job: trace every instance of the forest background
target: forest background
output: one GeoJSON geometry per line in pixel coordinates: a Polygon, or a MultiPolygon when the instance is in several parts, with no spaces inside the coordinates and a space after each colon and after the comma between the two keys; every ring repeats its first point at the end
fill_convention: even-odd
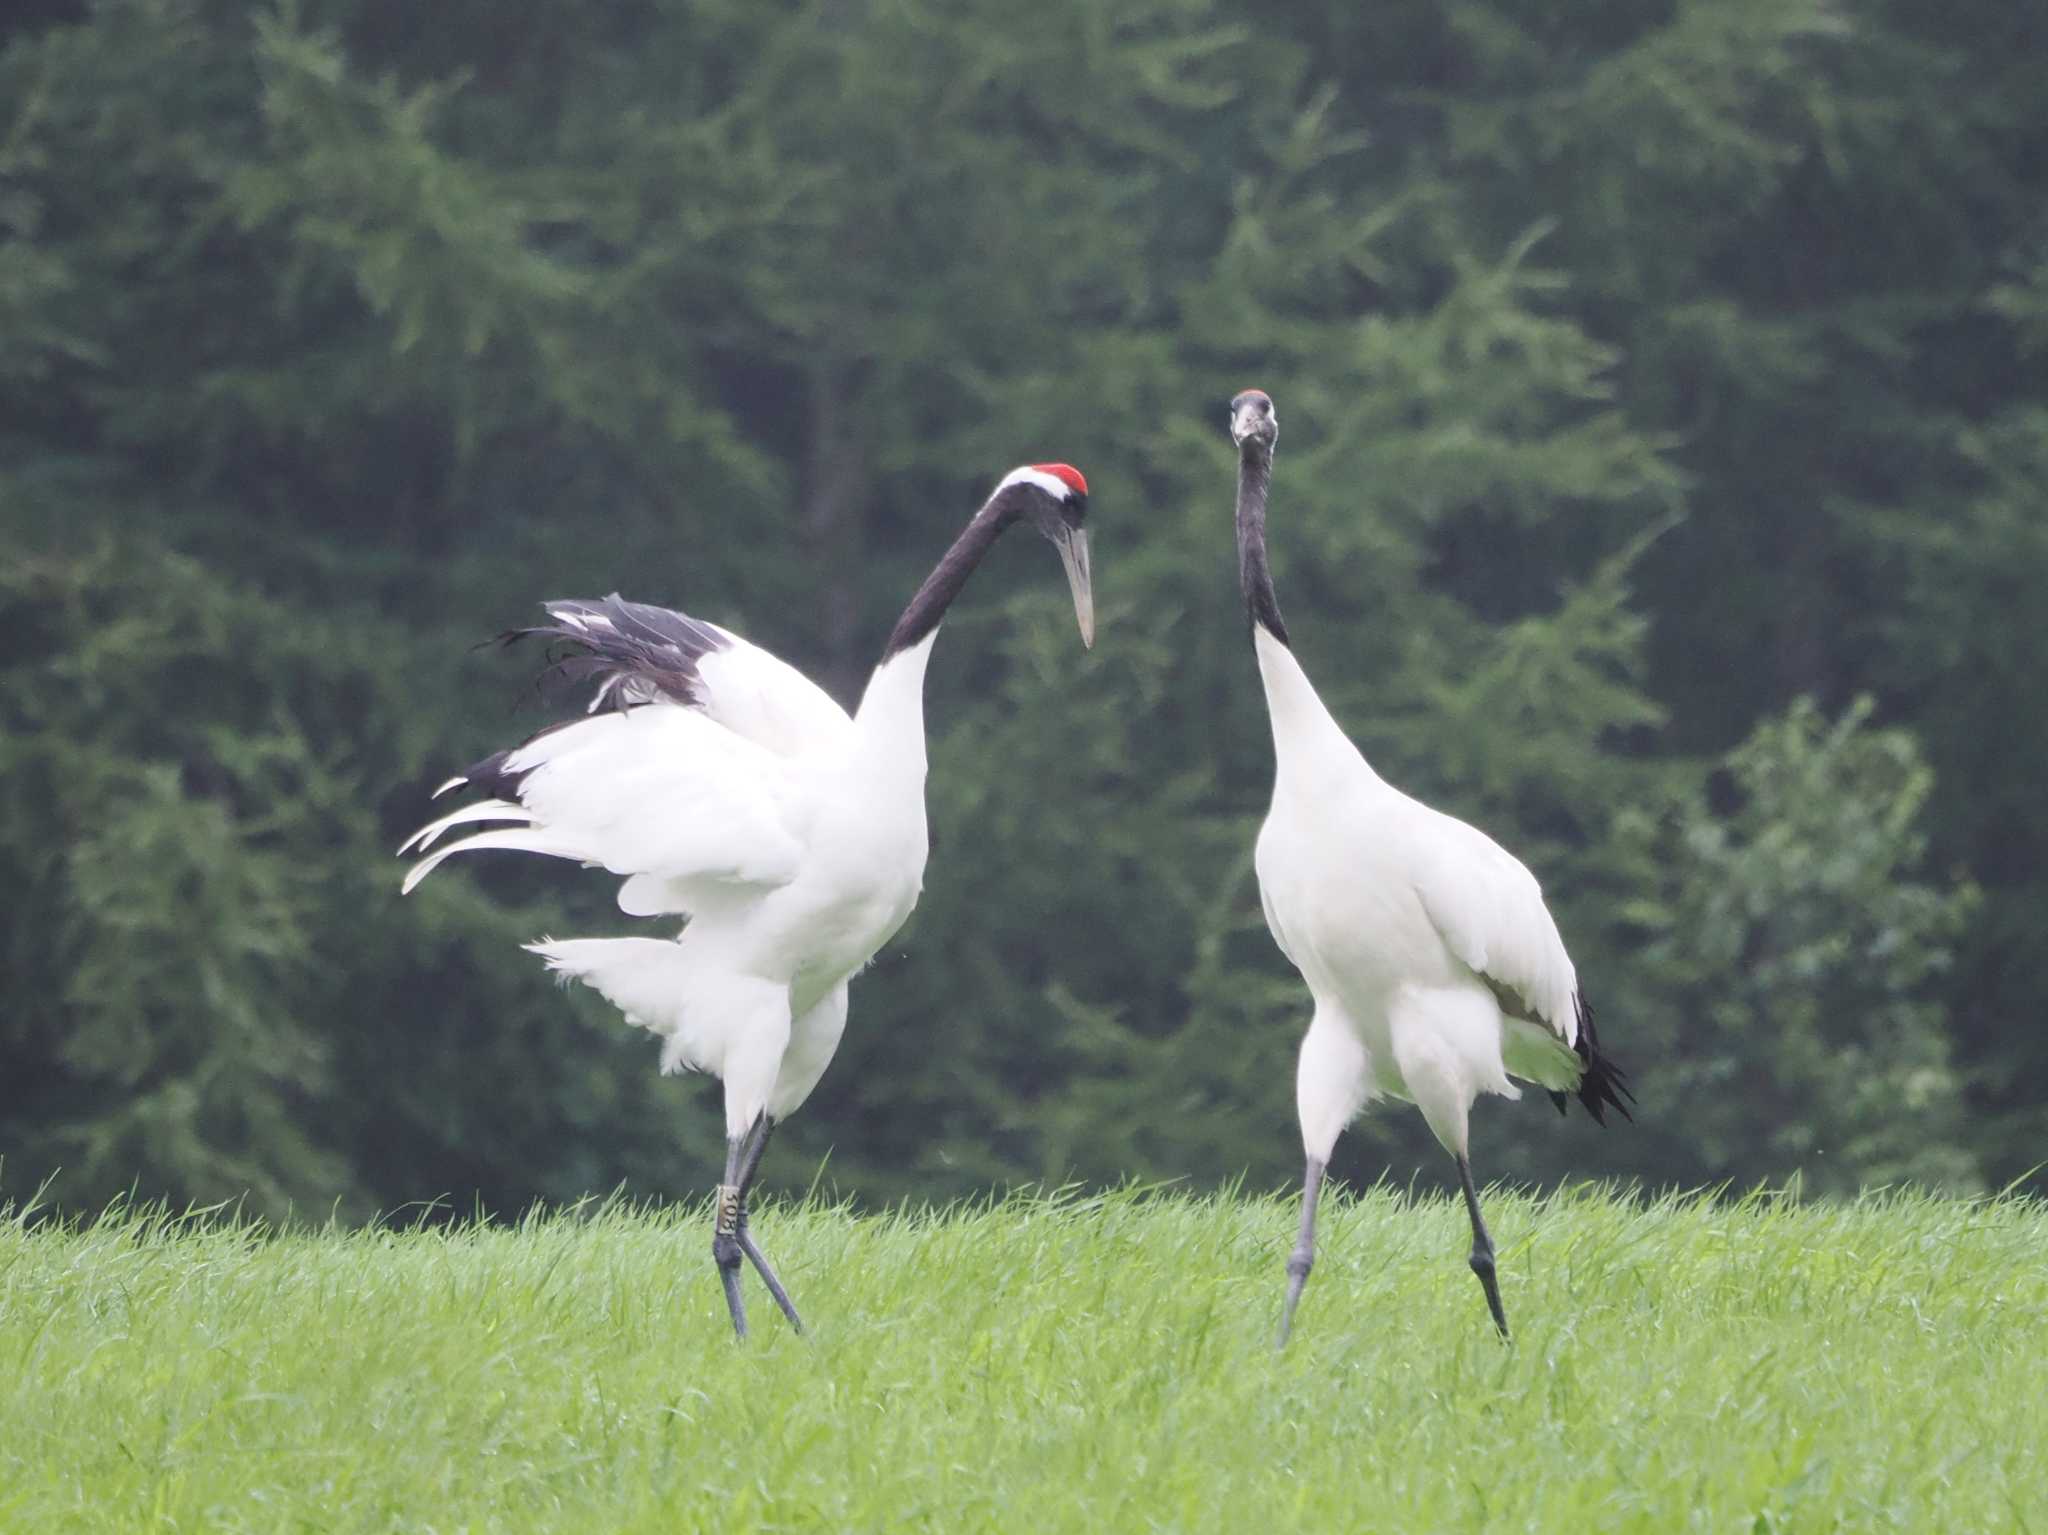
{"type": "MultiPolygon", "coordinates": [[[[1227,397],[1257,383],[1280,405],[1273,560],[1300,657],[1370,758],[1397,784],[1484,826],[1538,872],[1639,1103],[1636,1125],[1600,1133],[1530,1097],[1484,1110],[1482,1176],[1987,1188],[2032,1176],[2048,1142],[2048,817],[2040,810],[2048,649],[2048,111],[2041,16],[2005,0],[1613,0],[1270,3],[935,0],[279,0],[16,0],[0,17],[0,1190],[89,1209],[125,1191],[353,1219],[430,1198],[500,1211],[597,1190],[696,1192],[718,1166],[708,1085],[657,1078],[654,1043],[518,951],[532,935],[629,932],[607,880],[536,860],[478,858],[399,900],[394,850],[445,775],[544,721],[526,659],[471,648],[548,597],[621,591],[731,624],[853,699],[900,603],[997,475],[1020,461],[1068,459],[1091,478],[1101,639],[1083,654],[1052,561],[1005,546],[955,609],[930,672],[932,863],[920,911],[857,985],[846,1045],[770,1171],[876,1202],[1041,1181],[1291,1179],[1301,988],[1265,934],[1249,860],[1271,753],[1234,587],[1227,397]]],[[[1418,1117],[1369,1114],[1339,1152],[1346,1176],[1440,1176],[1418,1117]]]]}

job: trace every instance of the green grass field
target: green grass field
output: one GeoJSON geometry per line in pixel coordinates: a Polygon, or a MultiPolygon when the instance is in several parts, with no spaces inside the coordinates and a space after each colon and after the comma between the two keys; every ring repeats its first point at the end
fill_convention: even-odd
{"type": "Polygon", "coordinates": [[[1466,1224],[1454,1203],[1377,1191],[1328,1202],[1321,1257],[1287,1353],[1270,1347],[1295,1215],[1287,1201],[1113,1194],[896,1217],[770,1206],[754,1222],[813,1329],[795,1338],[748,1275],[755,1338],[735,1347],[723,1315],[703,1211],[594,1210],[499,1228],[276,1234],[149,1216],[116,1216],[71,1232],[0,1224],[0,1529],[317,1531],[1218,1530],[2048,1531],[2048,1207],[1881,1196],[1851,1206],[1618,1200],[1595,1191],[1489,1200],[1514,1344],[1497,1341],[1465,1264],[1466,1224]]]}

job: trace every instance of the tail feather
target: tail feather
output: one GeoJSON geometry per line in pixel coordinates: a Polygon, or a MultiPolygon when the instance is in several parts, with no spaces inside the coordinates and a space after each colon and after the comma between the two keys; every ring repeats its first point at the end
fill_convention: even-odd
{"type": "MultiPolygon", "coordinates": [[[[1605,1126],[1605,1112],[1610,1106],[1632,1123],[1633,1116],[1627,1105],[1635,1101],[1622,1068],[1600,1048],[1591,1006],[1580,991],[1574,995],[1578,1028],[1574,1047],[1583,1064],[1576,1095],[1596,1124],[1605,1126]]],[[[1566,1112],[1568,1094],[1553,1091],[1549,1096],[1561,1115],[1566,1112]]]]}
{"type": "Polygon", "coordinates": [[[402,883],[401,894],[408,894],[439,865],[454,854],[471,850],[500,849],[523,851],[585,862],[586,854],[579,848],[532,828],[506,828],[480,833],[449,844],[415,864],[402,883]]]}
{"type": "Polygon", "coordinates": [[[664,1038],[660,1070],[665,1074],[706,1067],[703,1050],[685,1034],[683,1012],[691,987],[691,969],[685,947],[673,940],[635,938],[542,940],[524,946],[539,956],[560,979],[582,981],[617,1007],[629,1023],[664,1038]]]}
{"type": "Polygon", "coordinates": [[[505,800],[492,799],[464,806],[428,824],[417,831],[397,850],[400,856],[413,849],[425,853],[444,832],[457,825],[474,822],[505,821],[529,823],[534,820],[533,813],[522,806],[505,800]]]}

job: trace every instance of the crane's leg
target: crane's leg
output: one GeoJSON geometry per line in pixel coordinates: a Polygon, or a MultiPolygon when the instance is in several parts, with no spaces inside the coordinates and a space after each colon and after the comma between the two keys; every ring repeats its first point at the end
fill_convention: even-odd
{"type": "Polygon", "coordinates": [[[1305,1159],[1300,1234],[1287,1264],[1288,1286],[1277,1346],[1284,1346],[1314,1258],[1315,1219],[1327,1163],[1343,1130],[1367,1100],[1372,1083],[1371,1064],[1357,1028],[1320,996],[1297,1061],[1297,1107],[1305,1159]]]}
{"type": "Polygon", "coordinates": [[[803,1324],[786,1291],[766,1256],[751,1236],[748,1225],[747,1199],[773,1129],[773,1122],[764,1111],[749,1134],[750,1146],[738,1180],[739,1193],[737,1222],[734,1234],[741,1250],[757,1271],[780,1309],[800,1335],[803,1331],[803,1324]]]}
{"type": "Polygon", "coordinates": [[[725,1050],[717,1069],[724,1083],[727,1154],[724,1178],[717,1191],[713,1249],[736,1335],[744,1341],[747,1326],[739,1272],[744,1258],[752,1256],[758,1267],[762,1261],[747,1232],[746,1197],[759,1166],[771,1128],[769,1107],[792,1040],[789,986],[745,975],[708,973],[693,979],[693,1005],[721,1013],[725,1050]]]}
{"type": "Polygon", "coordinates": [[[750,1158],[758,1164],[752,1143],[765,1136],[765,1113],[743,1135],[729,1139],[724,1179],[716,1192],[713,1256],[719,1271],[736,1337],[742,1341],[749,1335],[739,1273],[743,1250],[739,1235],[744,1217],[744,1189],[741,1179],[750,1158]]]}
{"type": "Polygon", "coordinates": [[[1312,1156],[1307,1159],[1303,1186],[1301,1222],[1297,1243],[1287,1263],[1288,1285],[1276,1347],[1284,1347],[1287,1343],[1294,1314],[1314,1261],[1316,1212],[1326,1167],[1325,1162],[1312,1156]]]}
{"type": "Polygon", "coordinates": [[[1503,1339],[1510,1336],[1497,1283],[1494,1244],[1483,1220],[1468,1156],[1459,1153],[1456,1158],[1463,1192],[1473,1232],[1473,1243],[1469,1258],[1469,1265],[1482,1284],[1495,1325],[1503,1339]]]}

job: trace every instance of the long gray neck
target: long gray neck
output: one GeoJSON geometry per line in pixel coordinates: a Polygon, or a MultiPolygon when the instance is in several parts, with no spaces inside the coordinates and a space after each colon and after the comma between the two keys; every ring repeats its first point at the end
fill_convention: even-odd
{"type": "Polygon", "coordinates": [[[1236,522],[1241,588],[1249,623],[1261,625],[1277,640],[1292,647],[1278,607],[1267,556],[1265,523],[1272,468],[1271,447],[1253,438],[1241,445],[1236,512],[1236,522]]]}
{"type": "Polygon", "coordinates": [[[979,563],[1021,510],[1017,487],[1013,486],[992,497],[969,522],[928,575],[899,617],[885,648],[883,662],[933,633],[979,563]]]}

